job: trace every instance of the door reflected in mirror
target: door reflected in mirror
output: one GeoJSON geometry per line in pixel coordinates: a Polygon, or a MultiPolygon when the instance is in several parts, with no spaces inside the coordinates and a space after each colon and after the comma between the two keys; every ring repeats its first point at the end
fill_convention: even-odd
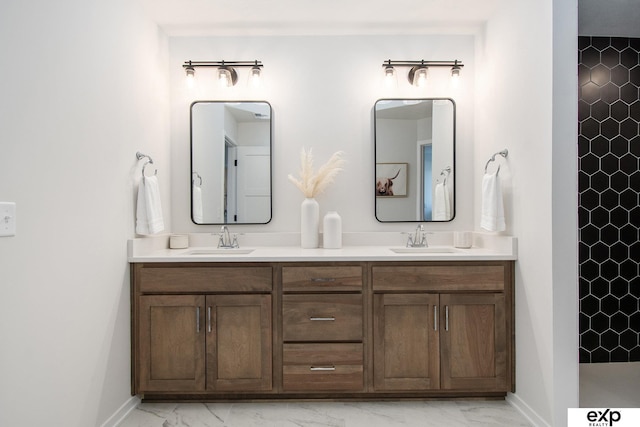
{"type": "Polygon", "coordinates": [[[455,102],[450,98],[431,98],[429,99],[382,99],[377,101],[374,107],[375,139],[375,215],[379,222],[405,222],[450,221],[455,217],[455,102]]]}
{"type": "Polygon", "coordinates": [[[264,224],[270,222],[272,213],[271,192],[272,109],[269,103],[262,101],[249,102],[245,101],[234,102],[222,101],[197,101],[191,104],[191,211],[192,221],[196,224],[264,224]]]}

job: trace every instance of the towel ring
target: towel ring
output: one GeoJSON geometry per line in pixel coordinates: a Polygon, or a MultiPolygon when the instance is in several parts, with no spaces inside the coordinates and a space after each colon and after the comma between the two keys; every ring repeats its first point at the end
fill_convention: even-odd
{"type": "MultiPolygon", "coordinates": [[[[142,177],[144,178],[148,177],[145,174],[145,169],[147,165],[152,164],[154,163],[152,162],[154,161],[150,160],[143,165],[142,170],[142,177]]],[[[156,176],[158,171],[157,172],[157,168],[154,167],[154,175],[152,176],[156,176]]]]}
{"type": "MultiPolygon", "coordinates": [[[[497,155],[501,155],[505,159],[508,155],[508,149],[504,149],[504,150],[494,153],[485,165],[485,174],[487,173],[487,169],[490,163],[496,160],[495,158],[497,155]]],[[[497,168],[496,174],[498,174],[500,169],[500,165],[498,165],[498,170],[497,168]]]]}
{"type": "MultiPolygon", "coordinates": [[[[154,163],[152,158],[148,155],[144,154],[140,152],[137,152],[136,155],[137,160],[148,159],[143,165],[142,170],[142,175],[143,179],[146,178],[145,171],[146,167],[148,164],[152,164],[154,163]]],[[[157,168],[153,167],[155,168],[154,175],[155,177],[157,174],[157,168]]]]}
{"type": "Polygon", "coordinates": [[[449,165],[440,172],[440,176],[444,176],[443,183],[445,185],[447,184],[447,180],[452,170],[450,166],[449,165]]]}
{"type": "Polygon", "coordinates": [[[199,181],[198,185],[201,186],[203,181],[202,182],[202,177],[197,172],[193,172],[192,175],[192,184],[195,185],[196,177],[199,181]]]}

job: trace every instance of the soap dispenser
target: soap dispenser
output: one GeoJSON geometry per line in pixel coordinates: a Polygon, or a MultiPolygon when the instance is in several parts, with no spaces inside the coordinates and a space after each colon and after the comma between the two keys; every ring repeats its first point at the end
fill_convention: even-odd
{"type": "Polygon", "coordinates": [[[342,224],[340,215],[335,211],[330,211],[324,216],[323,223],[323,247],[326,249],[338,249],[342,247],[342,224]]]}

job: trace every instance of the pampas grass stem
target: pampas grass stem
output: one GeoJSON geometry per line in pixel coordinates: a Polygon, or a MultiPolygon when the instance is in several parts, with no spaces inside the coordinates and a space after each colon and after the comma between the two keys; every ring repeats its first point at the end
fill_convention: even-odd
{"type": "Polygon", "coordinates": [[[344,153],[340,151],[334,153],[327,162],[318,169],[317,173],[314,172],[313,165],[313,159],[312,148],[307,151],[303,148],[300,155],[300,179],[296,178],[289,173],[288,179],[301,191],[306,198],[312,198],[323,192],[335,179],[337,175],[342,169],[345,162],[342,158],[344,153]]]}

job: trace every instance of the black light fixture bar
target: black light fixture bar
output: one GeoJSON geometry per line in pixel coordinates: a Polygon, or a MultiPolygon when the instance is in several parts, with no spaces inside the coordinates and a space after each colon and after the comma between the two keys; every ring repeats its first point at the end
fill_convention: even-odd
{"type": "Polygon", "coordinates": [[[263,68],[263,64],[260,60],[250,61],[223,61],[185,61],[183,65],[182,65],[185,69],[189,68],[202,67],[222,67],[226,66],[233,67],[256,67],[263,68]]]}
{"type": "Polygon", "coordinates": [[[219,61],[193,61],[189,60],[184,62],[183,67],[185,71],[189,85],[193,85],[193,81],[195,74],[195,68],[202,67],[214,67],[218,69],[218,78],[222,86],[234,86],[238,80],[236,69],[242,67],[251,68],[250,73],[250,79],[256,84],[258,84],[263,66],[262,62],[258,60],[250,61],[227,61],[223,60],[219,61]]]}
{"type": "Polygon", "coordinates": [[[457,60],[449,61],[437,61],[415,60],[393,60],[389,59],[382,64],[385,70],[385,76],[388,78],[394,78],[395,74],[395,67],[410,67],[407,77],[410,83],[416,86],[423,86],[427,79],[427,72],[430,67],[449,67],[451,70],[451,75],[453,79],[459,77],[461,68],[465,65],[461,61],[457,60]]]}
{"type": "Polygon", "coordinates": [[[464,65],[461,61],[457,60],[449,61],[437,61],[415,60],[391,60],[389,59],[382,64],[383,67],[391,66],[404,67],[424,66],[429,67],[464,67],[464,65]]]}

